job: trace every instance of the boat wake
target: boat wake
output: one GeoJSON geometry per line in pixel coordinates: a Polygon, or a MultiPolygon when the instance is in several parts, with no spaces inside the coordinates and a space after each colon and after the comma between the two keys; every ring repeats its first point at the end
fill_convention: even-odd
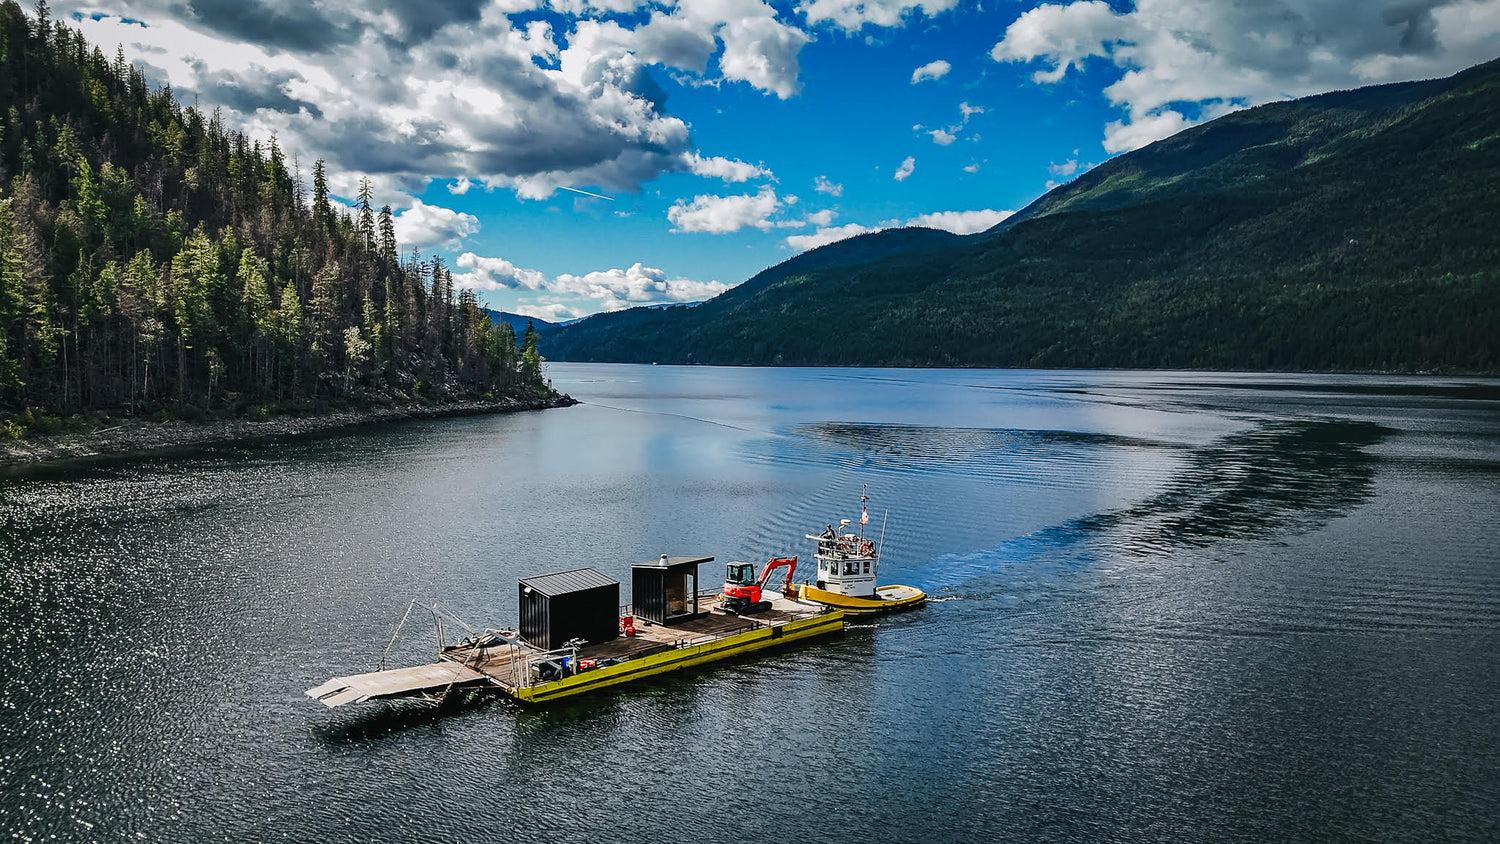
{"type": "Polygon", "coordinates": [[[976,552],[940,555],[929,563],[903,573],[903,578],[926,591],[951,588],[1009,567],[1045,558],[1065,564],[1086,565],[1104,557],[1155,556],[1224,542],[1314,531],[1369,498],[1377,459],[1364,450],[1392,432],[1372,423],[1328,420],[1272,421],[1192,451],[1182,468],[1160,492],[1136,504],[1111,511],[1073,519],[976,552]]]}

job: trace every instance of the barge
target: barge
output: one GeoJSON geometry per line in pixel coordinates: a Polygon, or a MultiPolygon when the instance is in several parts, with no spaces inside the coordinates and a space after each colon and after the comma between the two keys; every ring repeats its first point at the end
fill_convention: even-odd
{"type": "MultiPolygon", "coordinates": [[[[634,605],[619,605],[619,583],[594,569],[585,568],[522,579],[518,583],[520,622],[518,629],[473,631],[459,644],[445,645],[439,614],[439,661],[433,664],[336,677],[305,692],[328,707],[366,701],[412,698],[440,703],[456,691],[484,690],[502,693],[523,704],[543,704],[685,668],[701,665],[844,630],[845,611],[799,597],[795,589],[761,590],[752,603],[738,600],[718,590],[698,590],[698,567],[715,559],[710,556],[666,556],[631,566],[634,605]]],[[[762,585],[778,561],[774,560],[763,569],[762,585]]]]}

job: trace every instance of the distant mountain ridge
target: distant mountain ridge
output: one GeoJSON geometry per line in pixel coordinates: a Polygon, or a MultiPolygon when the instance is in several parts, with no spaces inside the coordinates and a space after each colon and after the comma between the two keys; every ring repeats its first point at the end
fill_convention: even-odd
{"type": "Polygon", "coordinates": [[[530,323],[536,331],[540,332],[573,322],[555,323],[538,318],[485,308],[484,311],[494,324],[505,323],[509,325],[518,338],[522,336],[530,323]]]}
{"type": "Polygon", "coordinates": [[[1460,86],[1471,78],[1481,80],[1496,73],[1494,62],[1466,70],[1448,79],[1395,83],[1327,93],[1242,111],[1178,133],[1135,152],[1105,162],[1058,189],[1053,190],[990,230],[996,234],[1027,220],[1067,211],[1104,211],[1193,193],[1251,186],[1271,172],[1294,168],[1335,152],[1353,136],[1379,131],[1408,116],[1407,107],[1460,86]]]}
{"type": "MultiPolygon", "coordinates": [[[[710,301],[717,309],[751,301],[759,293],[791,278],[823,270],[859,265],[883,258],[915,251],[955,246],[965,242],[965,237],[938,230],[915,227],[908,227],[868,233],[836,242],[792,257],[759,273],[710,301]]],[[[658,305],[598,314],[566,324],[567,329],[558,347],[578,345],[588,348],[592,337],[613,344],[622,342],[621,334],[660,324],[670,324],[675,317],[662,312],[689,308],[685,305],[658,305]]],[[[651,361],[649,354],[640,358],[641,362],[651,361]]]]}
{"type": "Polygon", "coordinates": [[[846,240],[794,257],[697,308],[599,315],[547,334],[541,349],[549,359],[778,364],[1500,371],[1500,62],[1489,62],[1448,78],[1335,92],[1236,112],[1112,160],[1050,192],[986,233],[964,237],[920,228],[886,231],[846,240]]]}

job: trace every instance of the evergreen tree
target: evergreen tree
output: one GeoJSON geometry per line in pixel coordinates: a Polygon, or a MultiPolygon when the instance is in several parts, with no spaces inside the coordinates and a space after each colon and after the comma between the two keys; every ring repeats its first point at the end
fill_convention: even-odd
{"type": "Polygon", "coordinates": [[[374,255],[375,251],[375,227],[372,207],[373,195],[372,184],[368,177],[361,177],[357,202],[358,217],[356,230],[361,236],[366,254],[374,255]]]}
{"type": "Polygon", "coordinates": [[[314,188],[312,213],[315,227],[321,232],[327,231],[332,225],[332,220],[324,160],[317,159],[314,166],[313,184],[314,188]]]}
{"type": "Polygon", "coordinates": [[[522,374],[528,384],[542,384],[541,367],[542,359],[538,350],[538,335],[532,320],[528,319],[527,326],[524,336],[524,346],[521,357],[522,374]]]}
{"type": "Polygon", "coordinates": [[[380,211],[379,220],[379,254],[382,260],[392,267],[397,264],[399,255],[393,220],[392,211],[390,205],[383,205],[380,211]]]}

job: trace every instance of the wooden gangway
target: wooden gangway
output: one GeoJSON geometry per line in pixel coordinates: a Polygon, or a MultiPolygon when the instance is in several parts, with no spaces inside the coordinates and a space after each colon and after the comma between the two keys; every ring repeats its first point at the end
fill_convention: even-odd
{"type": "Polygon", "coordinates": [[[334,678],[314,688],[307,690],[306,694],[331,708],[346,704],[371,700],[417,696],[425,694],[440,695],[452,688],[491,683],[490,678],[460,663],[446,660],[434,664],[379,671],[334,678]]]}

